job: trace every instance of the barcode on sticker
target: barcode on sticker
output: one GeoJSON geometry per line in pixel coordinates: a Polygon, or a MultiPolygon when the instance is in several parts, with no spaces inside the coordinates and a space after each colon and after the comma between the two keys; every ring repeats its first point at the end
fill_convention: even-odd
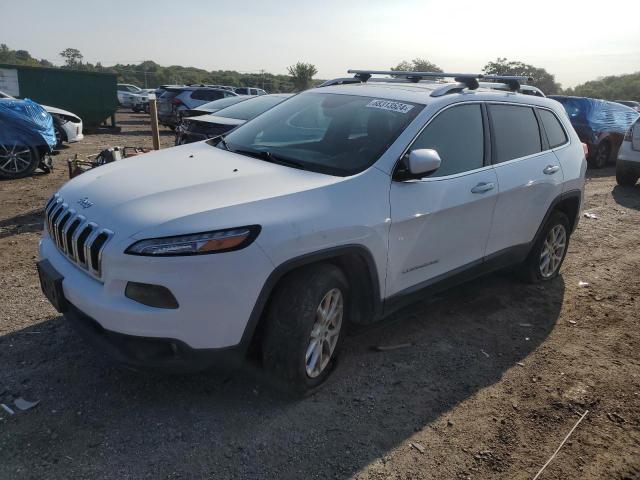
{"type": "Polygon", "coordinates": [[[368,103],[365,107],[373,108],[377,108],[389,111],[392,111],[402,113],[406,113],[410,111],[415,105],[408,104],[392,101],[387,100],[375,99],[368,103]]]}

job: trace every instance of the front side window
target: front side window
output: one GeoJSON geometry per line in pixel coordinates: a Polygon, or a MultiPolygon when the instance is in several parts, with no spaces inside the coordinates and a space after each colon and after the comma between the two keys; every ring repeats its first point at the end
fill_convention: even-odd
{"type": "MultiPolygon", "coordinates": [[[[221,148],[227,147],[231,150],[294,167],[340,176],[353,175],[369,167],[381,156],[422,109],[423,105],[402,101],[396,101],[363,96],[320,93],[314,91],[296,95],[267,111],[228,134],[221,148]]],[[[243,107],[250,103],[273,98],[269,96],[262,96],[229,108],[243,107]]]]}
{"type": "Polygon", "coordinates": [[[540,132],[533,108],[525,106],[492,104],[488,106],[491,122],[494,152],[494,163],[500,163],[538,153],[542,151],[540,132]]]}
{"type": "Polygon", "coordinates": [[[549,144],[549,148],[555,148],[567,142],[567,136],[557,117],[551,112],[547,110],[538,109],[538,113],[542,122],[549,144]]]}
{"type": "Polygon", "coordinates": [[[436,116],[427,126],[411,146],[411,150],[420,149],[433,149],[437,151],[442,161],[440,168],[428,177],[440,177],[464,172],[480,168],[484,165],[484,131],[481,108],[480,104],[469,104],[448,108],[436,116]]]}
{"type": "Polygon", "coordinates": [[[218,116],[243,120],[249,120],[264,112],[285,100],[287,97],[275,96],[270,96],[266,97],[251,97],[245,101],[220,110],[214,113],[218,116]]]}

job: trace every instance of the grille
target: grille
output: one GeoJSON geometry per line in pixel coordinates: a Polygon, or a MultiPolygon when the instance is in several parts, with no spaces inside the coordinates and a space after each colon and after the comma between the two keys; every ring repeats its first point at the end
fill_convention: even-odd
{"type": "Polygon", "coordinates": [[[102,276],[101,262],[102,258],[102,253],[106,244],[113,235],[112,231],[99,227],[96,223],[92,222],[72,208],[56,193],[47,203],[45,207],[45,224],[50,237],[60,251],[69,259],[77,265],[98,279],[102,276]]]}

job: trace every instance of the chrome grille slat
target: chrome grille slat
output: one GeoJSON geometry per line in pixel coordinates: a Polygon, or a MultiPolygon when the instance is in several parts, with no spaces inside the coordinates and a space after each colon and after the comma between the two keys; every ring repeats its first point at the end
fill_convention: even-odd
{"type": "Polygon", "coordinates": [[[101,228],[95,222],[89,221],[66,203],[59,195],[55,194],[45,205],[45,222],[48,234],[57,249],[78,266],[96,278],[101,280],[102,272],[102,254],[106,245],[114,234],[111,230],[101,228]],[[95,241],[100,237],[100,240],[96,246],[95,241]]]}

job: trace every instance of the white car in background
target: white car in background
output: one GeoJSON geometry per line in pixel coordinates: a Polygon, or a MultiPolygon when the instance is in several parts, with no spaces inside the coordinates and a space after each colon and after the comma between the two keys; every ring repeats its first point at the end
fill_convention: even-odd
{"type": "Polygon", "coordinates": [[[117,84],[117,95],[120,106],[128,107],[132,107],[134,102],[135,96],[140,94],[143,90],[138,87],[131,84],[117,84]]]}
{"type": "MultiPolygon", "coordinates": [[[[81,118],[71,112],[58,108],[45,105],[40,105],[53,117],[54,129],[58,146],[65,142],[72,143],[82,140],[84,138],[83,133],[83,124],[81,118]]],[[[1,91],[0,91],[0,98],[15,98],[1,91]]]]}
{"type": "Polygon", "coordinates": [[[622,186],[634,186],[640,177],[640,119],[638,119],[626,134],[620,147],[616,164],[616,179],[618,184],[622,186]]]}

